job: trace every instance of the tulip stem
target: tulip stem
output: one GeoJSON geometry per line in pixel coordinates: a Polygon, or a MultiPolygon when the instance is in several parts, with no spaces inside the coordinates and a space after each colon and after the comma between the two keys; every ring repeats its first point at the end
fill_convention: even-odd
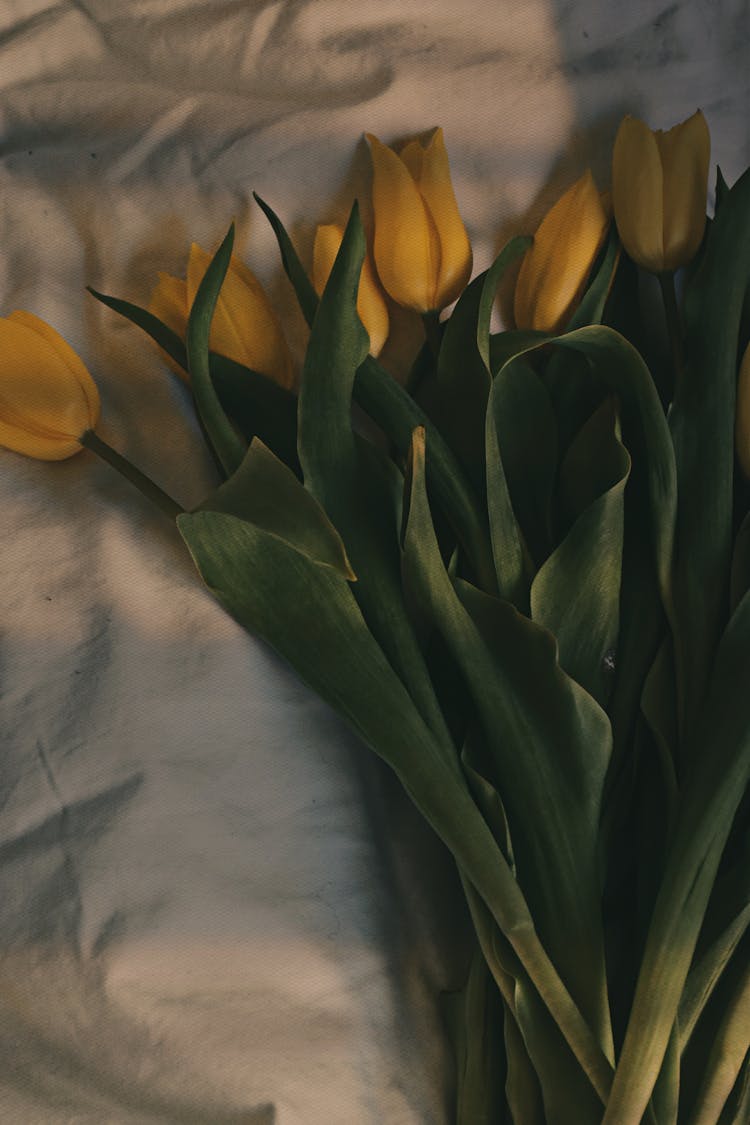
{"type": "Polygon", "coordinates": [[[424,326],[426,340],[436,362],[438,357],[442,340],[442,330],[439,317],[439,311],[431,311],[423,314],[422,318],[424,326]]]}
{"type": "Polygon", "coordinates": [[[684,364],[683,339],[682,321],[676,295],[674,275],[674,271],[667,271],[658,274],[665,310],[668,333],[671,345],[674,373],[674,387],[679,383],[684,364]]]}
{"type": "Polygon", "coordinates": [[[88,430],[79,439],[82,446],[92,451],[116,470],[172,520],[185,511],[174,500],[128,460],[115,450],[92,430],[88,430]]]}

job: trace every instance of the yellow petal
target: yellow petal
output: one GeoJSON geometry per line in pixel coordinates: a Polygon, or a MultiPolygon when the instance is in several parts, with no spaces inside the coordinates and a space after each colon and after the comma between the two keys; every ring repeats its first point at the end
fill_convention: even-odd
{"type": "Polygon", "coordinates": [[[742,470],[746,478],[750,481],[750,344],[746,349],[740,366],[737,387],[735,438],[737,456],[742,470]]]}
{"type": "Polygon", "coordinates": [[[525,256],[519,273],[514,300],[514,317],[518,328],[555,332],[563,328],[581,295],[594,261],[602,245],[609,223],[609,217],[590,172],[588,170],[557,202],[543,219],[535,235],[533,244],[525,256]]]}
{"type": "Polygon", "coordinates": [[[184,340],[188,314],[187,286],[185,280],[160,272],[158,276],[158,282],[153,291],[148,306],[149,311],[161,320],[179,336],[184,340]]]}
{"type": "Polygon", "coordinates": [[[440,257],[432,308],[441,309],[452,303],[467,285],[472,269],[472,251],[468,236],[459,212],[452,184],[449,163],[444,141],[442,128],[437,128],[424,152],[417,181],[417,185],[435,225],[440,245],[440,257]]]}
{"type": "Polygon", "coordinates": [[[664,268],[670,270],[686,265],[695,255],[701,243],[705,229],[710,151],[710,134],[703,114],[698,111],[687,120],[667,131],[655,133],[663,169],[664,227],[663,242],[664,268]]]}
{"type": "MultiPolygon", "coordinates": [[[[358,290],[357,311],[370,339],[370,354],[377,357],[384,346],[389,330],[389,316],[387,306],[375,274],[370,257],[369,252],[365,256],[358,290]]],[[[343,237],[343,228],[337,224],[318,225],[314,242],[313,257],[313,284],[318,295],[322,294],[329,277],[343,237]]]]}
{"type": "MultiPolygon", "coordinates": [[[[279,322],[259,281],[239,259],[233,257],[219,296],[211,326],[210,345],[212,350],[267,376],[286,388],[293,386],[294,377],[292,360],[279,322]]],[[[212,257],[193,243],[188,264],[187,287],[188,303],[191,307],[198,288],[212,257]]]]}
{"type": "Polygon", "coordinates": [[[101,402],[97,386],[83,362],[73,349],[58,332],[43,320],[31,313],[24,310],[15,310],[9,314],[8,319],[22,324],[39,335],[50,345],[81,387],[89,408],[89,428],[93,429],[98,421],[101,413],[101,402]]]}
{"type": "Polygon", "coordinates": [[[100,408],[98,392],[87,370],[78,357],[54,330],[31,314],[18,311],[6,319],[0,319],[0,354],[6,357],[0,371],[0,444],[26,455],[47,460],[60,460],[79,452],[81,447],[78,439],[98,422],[100,408]]]}
{"type": "Polygon", "coordinates": [[[406,167],[415,182],[418,186],[421,176],[424,162],[425,150],[419,140],[415,139],[406,144],[399,152],[399,157],[406,167]]]}
{"type": "Polygon", "coordinates": [[[367,134],[373,165],[374,257],[378,274],[385,290],[396,302],[419,312],[429,312],[434,306],[436,280],[439,263],[435,261],[435,238],[425,203],[407,167],[395,153],[371,134],[367,134]]]}
{"type": "MultiPolygon", "coordinates": [[[[161,272],[158,275],[158,282],[153,291],[148,306],[148,310],[176,333],[184,342],[188,315],[187,287],[186,280],[161,272]]],[[[159,350],[165,362],[180,378],[187,379],[187,371],[174,361],[161,347],[159,350]]]]}
{"type": "Polygon", "coordinates": [[[654,133],[641,121],[627,115],[619,127],[614,146],[612,176],[612,195],[615,219],[620,238],[629,256],[640,265],[653,272],[661,272],[664,268],[663,237],[663,181],[661,160],[654,133]]]}

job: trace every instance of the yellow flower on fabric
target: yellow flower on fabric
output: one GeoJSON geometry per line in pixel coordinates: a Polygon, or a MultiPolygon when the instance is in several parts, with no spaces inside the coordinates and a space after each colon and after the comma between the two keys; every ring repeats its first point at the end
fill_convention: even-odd
{"type": "Polygon", "coordinates": [[[612,188],[614,210],[619,236],[629,256],[642,267],[654,273],[674,270],[689,263],[699,248],[705,230],[710,144],[709,130],[702,113],[698,111],[687,120],[665,132],[651,130],[641,121],[630,116],[624,118],[618,130],[613,153],[612,188]]]}
{"type": "Polygon", "coordinates": [[[737,456],[742,470],[746,478],[750,481],[750,344],[745,351],[740,367],[737,386],[735,435],[737,456]]]}
{"type": "MultiPolygon", "coordinates": [[[[293,363],[278,319],[258,279],[240,260],[233,256],[216,305],[211,327],[210,342],[211,350],[265,375],[286,388],[292,387],[294,380],[293,363]]],[[[183,339],[186,331],[188,315],[200,283],[211,260],[211,256],[194,243],[191,248],[185,280],[161,272],[149,304],[149,310],[183,339]]]]}
{"type": "Polygon", "coordinates": [[[556,333],[564,327],[581,296],[595,259],[603,243],[610,221],[610,210],[607,199],[602,197],[596,187],[591,172],[587,171],[576,183],[572,185],[544,217],[523,260],[516,285],[514,301],[514,316],[517,328],[556,333]]]}
{"type": "MultiPolygon", "coordinates": [[[[377,280],[369,252],[365,256],[360,279],[357,301],[357,311],[370,339],[370,354],[375,357],[379,355],[387,339],[389,330],[389,317],[387,305],[377,280]]],[[[329,277],[344,234],[343,226],[335,224],[318,225],[315,237],[313,253],[313,283],[318,296],[322,294],[329,277]]]]}
{"type": "Polygon", "coordinates": [[[458,208],[451,180],[449,164],[441,129],[437,129],[425,148],[416,140],[409,142],[398,155],[371,134],[366,135],[370,146],[373,166],[374,258],[379,277],[387,293],[398,303],[422,313],[440,310],[454,301],[469,282],[472,266],[472,250],[458,208]]]}
{"type": "Polygon", "coordinates": [[[67,458],[81,451],[80,437],[97,425],[101,408],[98,390],[89,372],[77,354],[51,326],[31,313],[17,310],[0,320],[0,446],[37,459],[53,461],[67,458]]]}

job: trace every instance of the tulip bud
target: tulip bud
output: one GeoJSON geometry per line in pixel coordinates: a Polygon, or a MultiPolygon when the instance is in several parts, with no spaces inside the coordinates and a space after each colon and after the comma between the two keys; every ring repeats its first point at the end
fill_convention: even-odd
{"type": "Polygon", "coordinates": [[[610,221],[609,204],[598,192],[591,173],[587,171],[558,201],[544,217],[523,260],[515,289],[514,312],[516,327],[553,333],[561,330],[569,319],[582,294],[595,259],[603,243],[610,221]]]}
{"type": "MultiPolygon", "coordinates": [[[[225,356],[266,376],[288,389],[293,385],[294,377],[292,361],[280,324],[260,283],[251,271],[233,256],[216,305],[212,321],[209,346],[213,352],[225,356]]],[[[211,260],[211,256],[194,243],[191,247],[186,281],[161,272],[149,304],[149,310],[181,337],[185,337],[189,312],[201,281],[211,260]]]]}
{"type": "Polygon", "coordinates": [[[735,433],[736,451],[740,466],[746,478],[750,481],[750,345],[747,346],[741,363],[738,378],[736,397],[736,416],[735,433]]]}
{"type": "Polygon", "coordinates": [[[705,230],[710,144],[710,136],[705,119],[699,110],[685,121],[666,132],[651,130],[641,121],[629,116],[624,118],[618,130],[613,153],[612,188],[614,210],[619,236],[628,255],[638,264],[653,273],[672,271],[690,262],[698,250],[705,230]]]}
{"type": "Polygon", "coordinates": [[[0,366],[0,445],[19,453],[42,460],[62,460],[80,452],[82,435],[97,425],[101,407],[97,388],[90,374],[78,356],[54,329],[31,313],[16,310],[6,318],[0,318],[0,353],[4,357],[0,366]]]}
{"type": "Polygon", "coordinates": [[[468,283],[472,266],[471,246],[456,203],[442,131],[437,129],[425,148],[416,140],[409,143],[398,155],[372,135],[367,134],[373,162],[374,256],[379,277],[387,293],[398,303],[422,313],[441,310],[456,299],[468,283]]]}
{"type": "MultiPolygon", "coordinates": [[[[375,357],[379,355],[386,341],[389,330],[389,315],[386,303],[376,277],[369,252],[365,256],[360,279],[357,301],[357,313],[370,338],[370,354],[375,357]]],[[[318,296],[322,294],[329,277],[344,234],[343,227],[333,224],[317,226],[313,252],[313,283],[318,296]]]]}

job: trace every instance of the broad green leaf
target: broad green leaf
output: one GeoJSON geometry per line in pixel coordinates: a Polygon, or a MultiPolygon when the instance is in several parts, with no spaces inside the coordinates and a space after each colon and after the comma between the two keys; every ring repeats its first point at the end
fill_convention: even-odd
{"type": "MultiPolygon", "coordinates": [[[[373,357],[367,356],[356,373],[353,389],[354,399],[378,426],[404,457],[408,454],[413,428],[423,426],[428,434],[433,452],[430,470],[430,487],[446,515],[480,584],[485,589],[494,589],[494,574],[486,516],[456,459],[440,433],[404,388],[380,366],[373,357]]],[[[318,299],[287,233],[278,217],[267,205],[258,200],[270,221],[278,242],[284,268],[293,286],[304,316],[311,326],[317,309],[318,299]]]]}
{"type": "Polygon", "coordinates": [[[544,344],[549,338],[549,334],[540,331],[530,330],[509,330],[490,335],[489,366],[493,378],[503,366],[507,362],[515,356],[539,344],[544,344]]]}
{"type": "Polygon", "coordinates": [[[477,946],[472,957],[467,981],[461,992],[443,998],[449,1017],[449,1027],[456,1057],[457,1087],[455,1114],[455,1125],[475,1125],[479,1122],[498,1125],[505,1121],[503,1089],[503,1070],[502,1001],[481,952],[477,946]]]}
{"type": "Polygon", "coordinates": [[[357,369],[367,355],[369,340],[355,309],[365,245],[364,234],[355,203],[339,252],[315,314],[300,384],[298,415],[298,451],[306,488],[316,498],[340,533],[358,580],[354,593],[370,629],[442,746],[446,759],[458,770],[457,756],[404,604],[401,588],[399,543],[401,480],[393,465],[379,451],[354,435],[351,417],[352,390],[357,369]]]}
{"type": "Polygon", "coordinates": [[[319,564],[330,566],[345,578],[353,582],[356,576],[352,570],[341,538],[322,508],[289,468],[268,449],[259,439],[255,437],[237,471],[195,510],[227,513],[248,521],[260,529],[278,537],[319,564]]]}
{"type": "Polygon", "coordinates": [[[603,1099],[611,1081],[611,1068],[540,945],[521,891],[461,778],[448,766],[435,740],[366,625],[348,582],[330,566],[321,565],[279,538],[236,517],[222,513],[199,512],[178,516],[178,527],[208,588],[242,626],[268,642],[324,700],[332,704],[369,746],[390,764],[420,811],[454,855],[462,873],[477,890],[547,1003],[573,1042],[603,1099]]]}
{"type": "Polygon", "coordinates": [[[514,1017],[506,1005],[504,1012],[505,1044],[507,1062],[506,1097],[510,1112],[512,1125],[547,1125],[544,1110],[544,1104],[538,1078],[531,1062],[522,1034],[514,1017]]]}
{"type": "MultiPolygon", "coordinates": [[[[500,596],[524,613],[528,613],[530,584],[533,571],[533,562],[514,510],[500,446],[500,429],[505,396],[503,376],[497,376],[491,389],[486,418],[485,441],[487,472],[487,505],[497,587],[500,596]]],[[[511,409],[515,379],[507,382],[511,409]]],[[[503,370],[512,370],[510,361],[503,370]]]]}
{"type": "MultiPolygon", "coordinates": [[[[535,569],[541,564],[553,549],[552,502],[555,485],[558,455],[556,422],[547,390],[531,365],[522,357],[518,357],[504,367],[493,383],[491,408],[496,442],[492,442],[492,475],[496,480],[502,467],[514,513],[535,569]],[[501,468],[494,460],[499,453],[501,468]]],[[[497,544],[498,530],[493,528],[491,519],[492,544],[497,544]]],[[[490,512],[495,508],[496,498],[488,497],[490,512]]]]}
{"type": "Polygon", "coordinates": [[[466,472],[475,490],[482,495],[485,483],[485,471],[483,434],[488,395],[491,384],[489,328],[491,309],[498,283],[505,272],[530,244],[531,239],[518,237],[512,240],[499,255],[491,267],[473,280],[463,293],[445,326],[437,362],[436,383],[432,417],[466,472]]]}
{"type": "Polygon", "coordinates": [[[654,1087],[650,1105],[658,1125],[677,1125],[678,1117],[680,1086],[680,1066],[679,1033],[676,1023],[673,1027],[661,1069],[654,1087]]]}
{"type": "Polygon", "coordinates": [[[738,530],[735,540],[733,550],[730,577],[730,613],[734,611],[744,595],[750,587],[750,513],[748,513],[743,520],[738,530]]]}
{"type": "MultiPolygon", "coordinates": [[[[564,453],[570,440],[598,404],[601,396],[601,387],[577,356],[555,349],[550,356],[544,372],[545,383],[554,403],[560,435],[560,449],[564,453]]],[[[565,333],[584,327],[602,324],[605,306],[613,286],[620,263],[621,249],[616,225],[612,223],[605,247],[587,289],[565,328],[565,333]]]]}
{"type": "Polygon", "coordinates": [[[699,266],[687,287],[684,300],[685,364],[679,375],[669,421],[674,445],[680,503],[675,546],[674,596],[676,611],[676,651],[681,735],[688,741],[694,719],[704,699],[716,650],[726,619],[732,542],[735,402],[738,340],[741,316],[750,274],[750,170],[726,193],[708,232],[699,266]]]}
{"type": "Polygon", "coordinates": [[[695,956],[688,975],[680,1002],[679,1017],[682,1051],[686,1049],[696,1023],[726,966],[750,925],[750,834],[747,834],[743,848],[733,866],[719,877],[712,891],[695,956]]]}
{"type": "Polygon", "coordinates": [[[653,912],[627,1032],[605,1118],[605,1125],[638,1125],[651,1093],[670,1037],[721,856],[738,806],[750,778],[750,699],[746,690],[746,669],[750,654],[750,594],[744,596],[721,639],[707,699],[690,733],[692,745],[688,747],[691,768],[683,787],[682,799],[669,845],[662,883],[653,912]]]}
{"type": "Polygon", "coordinates": [[[726,1005],[725,1012],[715,1037],[701,1085],[691,1114],[690,1125],[715,1125],[719,1113],[729,1099],[750,1050],[750,958],[745,957],[732,993],[726,1005]]]}
{"type": "Polygon", "coordinates": [[[199,286],[188,319],[186,334],[187,364],[198,414],[211,447],[227,476],[231,475],[239,466],[245,454],[246,444],[234,429],[219,400],[210,377],[209,358],[209,339],[212,317],[230,261],[234,238],[233,225],[211,261],[199,286]]]}
{"type": "Polygon", "coordinates": [[[516,236],[508,242],[490,267],[483,275],[484,281],[480,295],[476,325],[476,341],[479,354],[489,375],[493,376],[492,359],[492,338],[490,332],[492,311],[498,287],[507,269],[531,246],[533,239],[529,236],[516,236]]]}
{"type": "Polygon", "coordinates": [[[622,443],[615,396],[607,396],[583,424],[568,448],[561,462],[557,482],[556,511],[557,519],[556,534],[562,537],[592,504],[626,477],[630,471],[630,458],[622,443]]]}
{"type": "Polygon", "coordinates": [[[458,580],[455,588],[445,569],[434,534],[424,486],[424,438],[416,432],[410,498],[404,543],[404,570],[460,666],[476,708],[494,767],[491,782],[497,788],[507,815],[517,871],[544,946],[583,1013],[593,1027],[605,1054],[611,1051],[602,944],[596,849],[601,787],[607,765],[611,739],[608,720],[592,699],[559,670],[553,638],[507,605],[458,580]],[[538,707],[540,695],[546,700],[544,710],[538,707]]]}
{"type": "Polygon", "coordinates": [[[486,748],[479,732],[474,725],[468,732],[461,754],[461,763],[471,792],[478,807],[482,813],[507,861],[512,872],[516,874],[512,843],[505,811],[497,790],[486,776],[492,764],[488,761],[486,748]]]}
{"type": "Polygon", "coordinates": [[[608,658],[613,660],[619,634],[619,616],[624,516],[624,493],[630,470],[630,457],[616,438],[614,416],[610,415],[612,441],[618,446],[619,460],[615,480],[581,512],[563,540],[541,567],[531,586],[531,618],[552,633],[558,642],[560,666],[604,707],[612,690],[613,670],[607,663],[608,658]]]}
{"type": "Polygon", "coordinates": [[[673,822],[679,798],[679,790],[675,767],[675,752],[677,737],[677,712],[674,673],[673,646],[671,636],[666,636],[660,646],[645,682],[641,702],[641,710],[653,736],[658,755],[658,762],[661,779],[660,819],[669,827],[673,822]]]}
{"type": "Polygon", "coordinates": [[[584,326],[601,324],[606,303],[614,282],[615,275],[619,265],[621,248],[616,226],[613,222],[599,263],[582,298],[566,326],[566,333],[584,326]]]}
{"type": "MultiPolygon", "coordinates": [[[[257,436],[299,475],[299,468],[296,449],[296,395],[264,376],[226,357],[211,352],[209,358],[211,379],[223,408],[237,426],[248,443],[257,436]]],[[[135,304],[88,289],[94,297],[145,331],[187,375],[187,358],[185,345],[178,335],[147,310],[135,304]]]]}

